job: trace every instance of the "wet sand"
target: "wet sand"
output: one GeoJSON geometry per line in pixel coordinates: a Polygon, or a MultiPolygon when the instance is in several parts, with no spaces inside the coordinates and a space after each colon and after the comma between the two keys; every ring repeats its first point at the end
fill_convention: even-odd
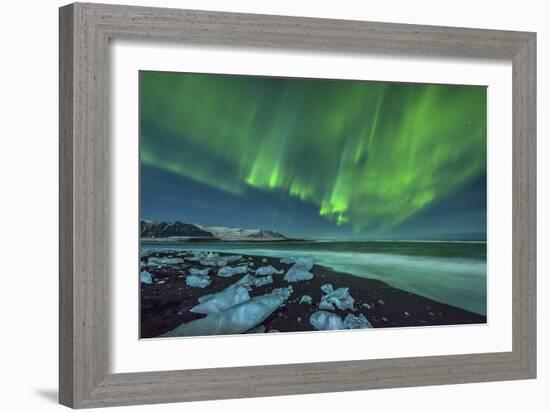
{"type": "MultiPolygon", "coordinates": [[[[289,283],[283,279],[284,275],[273,275],[273,283],[252,289],[249,293],[253,297],[270,293],[274,289],[292,285],[293,292],[288,300],[261,323],[268,331],[311,331],[315,330],[309,321],[310,315],[318,310],[322,295],[321,286],[330,282],[334,288],[348,287],[351,295],[355,300],[356,311],[331,310],[343,318],[349,313],[365,315],[374,328],[470,324],[485,324],[487,317],[431,300],[390,286],[382,281],[357,277],[315,264],[310,272],[314,275],[311,280],[289,283]],[[312,297],[312,304],[298,303],[304,294],[312,297]]],[[[198,298],[207,294],[220,292],[246,275],[237,275],[225,278],[215,275],[216,268],[210,271],[212,282],[207,288],[190,287],[185,282],[191,268],[203,269],[209,267],[196,262],[186,261],[182,263],[146,268],[153,278],[153,284],[140,283],[141,301],[140,309],[141,323],[140,338],[150,338],[157,337],[175,328],[181,324],[207,316],[188,311],[198,303],[198,298]]],[[[254,269],[268,265],[287,271],[293,265],[280,263],[280,259],[260,256],[242,255],[245,260],[253,261],[254,269]]],[[[185,254],[174,252],[157,252],[150,255],[157,257],[179,257],[185,254]]],[[[147,257],[142,257],[142,262],[147,263],[147,257]]]]}

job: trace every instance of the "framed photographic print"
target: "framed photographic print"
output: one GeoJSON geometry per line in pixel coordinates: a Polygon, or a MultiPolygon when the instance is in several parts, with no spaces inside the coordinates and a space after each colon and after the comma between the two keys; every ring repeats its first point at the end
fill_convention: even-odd
{"type": "Polygon", "coordinates": [[[468,86],[263,77],[144,71],[139,76],[140,99],[141,337],[190,336],[227,334],[486,323],[486,86],[468,86]]]}
{"type": "Polygon", "coordinates": [[[75,3],[60,9],[60,402],[75,408],[532,378],[536,375],[535,226],[535,98],[536,38],[534,33],[75,3]]]}

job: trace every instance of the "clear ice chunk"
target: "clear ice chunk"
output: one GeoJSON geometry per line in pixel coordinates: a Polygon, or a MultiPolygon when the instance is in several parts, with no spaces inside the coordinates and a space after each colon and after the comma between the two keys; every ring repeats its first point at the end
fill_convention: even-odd
{"type": "Polygon", "coordinates": [[[285,275],[284,280],[288,282],[295,282],[305,280],[311,280],[313,277],[313,273],[309,272],[313,266],[313,259],[301,257],[296,262],[288,271],[285,275]]]}
{"type": "Polygon", "coordinates": [[[176,257],[171,257],[173,258],[167,257],[162,258],[158,257],[149,257],[148,260],[148,264],[151,265],[172,265],[184,263],[184,259],[176,257]]]}
{"type": "Polygon", "coordinates": [[[283,297],[285,301],[289,298],[293,291],[293,288],[290,284],[289,286],[281,288],[274,289],[272,290],[272,294],[279,295],[283,297]]]}
{"type": "Polygon", "coordinates": [[[308,304],[308,305],[312,304],[313,300],[311,296],[307,295],[303,295],[300,300],[299,303],[300,304],[308,304]]]}
{"type": "Polygon", "coordinates": [[[353,298],[349,292],[349,288],[345,287],[334,290],[331,284],[326,284],[321,287],[322,291],[326,293],[322,298],[318,308],[328,310],[334,310],[335,307],[341,310],[355,310],[354,304],[355,302],[353,298]]]}
{"type": "Polygon", "coordinates": [[[261,276],[265,276],[277,274],[283,274],[285,270],[278,270],[274,267],[271,265],[267,266],[263,266],[257,269],[256,271],[256,275],[261,276]]]}
{"type": "Polygon", "coordinates": [[[260,324],[260,325],[257,326],[245,332],[245,333],[249,334],[258,333],[264,333],[266,332],[266,328],[265,326],[260,324]]]}
{"type": "Polygon", "coordinates": [[[204,288],[208,286],[209,286],[212,281],[208,276],[193,275],[189,275],[186,279],[186,284],[191,287],[204,288]]]}
{"type": "Polygon", "coordinates": [[[249,267],[245,266],[238,266],[234,267],[228,266],[223,266],[221,267],[220,267],[217,274],[222,277],[231,277],[238,274],[243,274],[247,272],[249,267]]]}
{"type": "Polygon", "coordinates": [[[311,324],[315,329],[320,330],[338,330],[344,328],[344,324],[340,316],[330,312],[321,310],[312,314],[309,319],[311,324]]]}
{"type": "Polygon", "coordinates": [[[280,259],[280,263],[285,264],[294,264],[297,260],[298,258],[294,256],[288,256],[280,259]]]}
{"type": "Polygon", "coordinates": [[[345,328],[348,329],[356,329],[373,328],[372,324],[369,322],[363,314],[361,314],[357,316],[352,314],[348,314],[344,319],[343,323],[345,328]]]}
{"type": "Polygon", "coordinates": [[[153,283],[153,279],[151,274],[147,271],[142,271],[140,274],[140,282],[143,283],[147,284],[151,284],[153,283]]]}
{"type": "Polygon", "coordinates": [[[247,290],[244,286],[236,285],[238,286],[232,285],[219,293],[207,295],[208,299],[199,299],[200,303],[191,309],[190,310],[191,312],[203,314],[209,314],[221,312],[236,305],[251,300],[247,290]]]}
{"type": "Polygon", "coordinates": [[[190,274],[193,275],[204,276],[208,275],[210,269],[209,268],[199,269],[195,268],[191,268],[190,270],[190,274]]]}
{"type": "Polygon", "coordinates": [[[256,297],[246,302],[239,304],[221,312],[210,314],[203,318],[195,320],[179,326],[163,335],[167,337],[194,336],[225,335],[226,334],[238,334],[243,333],[255,327],[265,320],[272,313],[285,301],[285,297],[281,294],[272,293],[256,297]]]}

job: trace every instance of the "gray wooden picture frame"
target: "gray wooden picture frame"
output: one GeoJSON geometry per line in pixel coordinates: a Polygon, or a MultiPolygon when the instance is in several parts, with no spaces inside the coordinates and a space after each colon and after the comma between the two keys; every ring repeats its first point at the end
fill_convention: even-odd
{"type": "Polygon", "coordinates": [[[282,395],[535,378],[536,372],[536,33],[291,17],[77,3],[60,8],[60,306],[59,315],[60,403],[74,408],[282,395]],[[513,63],[513,349],[509,352],[278,365],[117,374],[109,374],[108,316],[109,222],[109,43],[110,39],[133,39],[303,50],[324,50],[348,52],[505,59],[513,63]]]}

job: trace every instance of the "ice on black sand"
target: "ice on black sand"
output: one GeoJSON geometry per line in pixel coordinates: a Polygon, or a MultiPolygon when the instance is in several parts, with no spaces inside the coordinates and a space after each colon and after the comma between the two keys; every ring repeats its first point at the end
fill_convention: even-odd
{"type": "Polygon", "coordinates": [[[308,305],[312,304],[313,300],[311,296],[307,295],[303,295],[300,300],[299,303],[300,304],[308,304],[308,305]]]}
{"type": "Polygon", "coordinates": [[[285,293],[279,290],[279,293],[272,293],[256,297],[246,302],[239,304],[221,312],[210,314],[203,318],[195,320],[179,326],[163,335],[168,337],[189,336],[202,336],[213,335],[236,334],[244,333],[260,324],[286,300],[285,293]]]}
{"type": "Polygon", "coordinates": [[[285,273],[284,272],[284,270],[278,270],[274,267],[271,265],[267,265],[269,266],[263,266],[257,269],[255,273],[259,276],[264,276],[273,275],[277,274],[277,275],[285,273]]]}
{"type": "Polygon", "coordinates": [[[191,287],[204,288],[210,285],[211,281],[210,277],[206,276],[196,275],[189,275],[186,279],[186,284],[191,287]]]}
{"type": "Polygon", "coordinates": [[[284,280],[288,282],[294,282],[306,280],[310,280],[313,278],[313,274],[309,271],[312,269],[314,261],[310,258],[300,257],[288,271],[284,276],[284,280]]]}
{"type": "Polygon", "coordinates": [[[148,284],[152,284],[153,282],[152,275],[147,271],[142,271],[140,274],[140,282],[143,283],[148,284]]]}
{"type": "Polygon", "coordinates": [[[247,290],[244,286],[236,285],[238,286],[232,285],[218,293],[208,295],[199,300],[200,303],[194,307],[190,309],[191,312],[203,314],[209,314],[221,312],[236,305],[251,300],[247,290]]]}
{"type": "Polygon", "coordinates": [[[325,294],[322,298],[319,307],[320,309],[329,310],[334,310],[335,307],[341,310],[355,310],[354,304],[355,302],[353,298],[349,292],[349,288],[345,287],[334,290],[332,284],[324,284],[321,288],[325,294]]]}
{"type": "Polygon", "coordinates": [[[228,266],[222,266],[218,271],[218,276],[225,277],[229,277],[233,276],[237,274],[243,274],[247,272],[249,267],[245,266],[238,266],[234,267],[228,266]]]}
{"type": "Polygon", "coordinates": [[[344,327],[342,319],[337,315],[333,313],[321,310],[314,313],[310,316],[310,322],[313,327],[318,330],[336,330],[343,329],[344,327]]]}
{"type": "Polygon", "coordinates": [[[336,314],[322,310],[313,313],[310,317],[310,322],[315,329],[320,330],[358,329],[372,328],[371,324],[362,313],[358,316],[351,314],[347,315],[344,320],[336,314]]]}

